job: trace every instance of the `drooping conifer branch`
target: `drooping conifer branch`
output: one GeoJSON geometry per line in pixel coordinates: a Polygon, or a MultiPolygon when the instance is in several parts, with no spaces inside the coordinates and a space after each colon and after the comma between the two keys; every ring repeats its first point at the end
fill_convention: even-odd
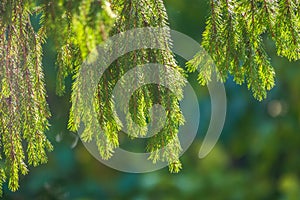
{"type": "MultiPolygon", "coordinates": [[[[93,131],[93,125],[91,120],[86,120],[91,118],[91,113],[82,115],[86,122],[84,131],[82,137],[85,141],[89,141],[95,137],[99,152],[103,159],[107,159],[111,157],[114,149],[119,146],[118,139],[118,134],[122,126],[119,120],[115,120],[114,107],[121,110],[125,108],[124,104],[130,103],[130,112],[124,111],[126,114],[126,124],[124,124],[128,133],[133,139],[148,134],[147,123],[151,122],[156,119],[150,119],[149,109],[155,104],[160,104],[166,109],[167,117],[165,127],[156,135],[149,139],[148,144],[146,148],[151,154],[150,158],[154,163],[158,161],[167,161],[170,165],[171,172],[178,172],[181,167],[179,160],[179,155],[181,151],[180,143],[177,136],[179,126],[183,123],[183,117],[180,110],[177,96],[171,93],[168,89],[161,86],[159,84],[146,86],[138,89],[131,98],[130,102],[114,102],[112,96],[113,90],[116,84],[124,75],[128,71],[134,69],[134,74],[129,85],[136,85],[142,82],[144,77],[142,71],[135,68],[148,63],[159,63],[165,67],[165,72],[158,71],[153,74],[160,83],[173,78],[167,76],[168,66],[179,72],[179,70],[170,48],[170,35],[169,31],[165,31],[161,36],[157,36],[155,42],[160,44],[157,46],[164,46],[164,50],[156,49],[144,49],[132,51],[116,59],[100,79],[96,96],[98,120],[103,132],[93,131]],[[139,126],[134,126],[133,122],[139,126]]],[[[119,8],[114,7],[118,15],[114,25],[110,33],[111,36],[135,29],[146,27],[168,27],[167,16],[163,2],[159,0],[152,1],[148,0],[123,0],[119,8]]],[[[80,94],[80,86],[83,80],[77,79],[74,84],[73,90],[74,94],[73,99],[76,99],[74,106],[78,107],[83,107],[84,101],[80,99],[80,95],[76,96],[76,94],[80,94]]],[[[70,121],[75,122],[74,131],[79,125],[80,120],[75,117],[70,121]]],[[[123,93],[126,94],[130,92],[128,85],[122,85],[123,93]]],[[[178,82],[178,93],[182,94],[181,87],[185,84],[182,82],[178,82]]],[[[129,46],[126,42],[119,47],[123,49],[129,46]]],[[[114,49],[118,52],[118,47],[114,49]]]]}
{"type": "MultiPolygon", "coordinates": [[[[266,98],[268,90],[273,89],[275,72],[271,65],[263,43],[263,36],[267,33],[275,41],[277,49],[278,55],[286,57],[290,60],[296,60],[300,59],[300,31],[299,0],[282,0],[278,1],[268,0],[210,0],[211,10],[211,14],[207,21],[206,29],[203,35],[202,45],[210,54],[215,63],[219,76],[219,80],[225,81],[230,73],[238,84],[246,83],[249,89],[251,89],[255,98],[259,100],[266,98]]],[[[199,65],[201,61],[205,60],[200,53],[192,60],[187,63],[188,70],[193,72],[200,66],[199,80],[200,84],[205,84],[210,80],[211,70],[211,66],[203,63],[199,65]]]]}
{"type": "Polygon", "coordinates": [[[0,5],[0,48],[1,52],[0,61],[0,127],[1,154],[3,152],[3,156],[4,163],[0,168],[0,183],[2,184],[6,176],[8,179],[8,187],[13,191],[17,190],[19,186],[19,175],[28,173],[27,163],[34,166],[47,162],[46,150],[51,150],[52,146],[45,136],[45,132],[48,127],[48,121],[47,119],[50,115],[47,104],[43,77],[42,62],[42,49],[41,45],[44,43],[45,33],[45,29],[41,28],[36,32],[31,24],[30,17],[30,10],[31,2],[27,1],[15,1],[10,0],[6,1],[2,1],[0,5]]]}

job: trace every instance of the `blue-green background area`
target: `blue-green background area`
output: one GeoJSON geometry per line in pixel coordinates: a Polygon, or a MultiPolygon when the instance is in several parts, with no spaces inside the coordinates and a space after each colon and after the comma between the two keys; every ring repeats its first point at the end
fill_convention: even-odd
{"type": "MultiPolygon", "coordinates": [[[[67,80],[67,92],[65,96],[59,98],[55,93],[56,76],[55,65],[56,56],[53,43],[49,38],[44,46],[44,66],[48,99],[52,115],[50,121],[51,127],[47,134],[54,146],[54,151],[49,154],[49,163],[30,169],[29,175],[21,177],[20,189],[14,193],[10,192],[4,184],[4,199],[70,199],[81,200],[104,199],[133,199],[137,200],[158,199],[262,199],[298,199],[300,195],[300,100],[300,62],[289,62],[285,59],[276,56],[276,50],[273,42],[265,37],[265,44],[272,63],[276,71],[276,86],[269,94],[267,99],[261,102],[255,100],[245,86],[237,86],[231,79],[225,84],[227,92],[228,107],[226,123],[220,140],[211,153],[204,160],[197,157],[200,146],[210,120],[210,99],[206,87],[201,87],[196,84],[196,74],[191,74],[189,79],[198,95],[201,112],[201,120],[197,138],[182,158],[183,170],[177,174],[170,174],[167,168],[155,172],[144,174],[134,174],[124,173],[108,168],[92,157],[82,144],[80,140],[76,142],[76,133],[72,133],[67,130],[67,122],[69,109],[71,78],[67,80]]],[[[167,0],[166,5],[172,29],[182,32],[200,42],[209,8],[207,1],[197,0],[167,0]]]]}

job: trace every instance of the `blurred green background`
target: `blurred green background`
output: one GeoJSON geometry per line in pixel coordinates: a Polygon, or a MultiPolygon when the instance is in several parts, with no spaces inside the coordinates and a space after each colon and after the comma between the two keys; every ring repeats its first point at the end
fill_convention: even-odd
{"type": "MultiPolygon", "coordinates": [[[[75,134],[67,130],[71,80],[67,80],[68,92],[64,97],[58,97],[55,93],[55,64],[56,56],[53,44],[50,38],[44,46],[44,62],[48,100],[52,115],[50,120],[51,126],[47,134],[56,149],[49,155],[49,163],[30,170],[29,175],[21,178],[20,189],[14,193],[10,192],[5,184],[3,199],[74,199],[78,200],[101,199],[134,199],[138,200],[157,199],[293,199],[300,198],[300,104],[300,62],[289,62],[285,59],[277,56],[274,44],[270,39],[265,38],[265,44],[272,63],[276,71],[276,86],[269,94],[267,99],[261,102],[256,101],[244,85],[239,87],[230,80],[226,83],[228,106],[226,123],[220,140],[212,152],[205,159],[199,159],[197,155],[203,138],[208,126],[210,118],[210,102],[206,87],[199,87],[196,82],[196,76],[192,74],[189,79],[198,93],[201,116],[199,131],[196,139],[186,153],[182,156],[183,170],[178,174],[170,174],[167,168],[155,172],[144,174],[135,174],[123,173],[107,167],[92,157],[75,134]]],[[[172,29],[182,32],[200,42],[209,8],[207,1],[201,0],[165,0],[166,5],[172,29]]]]}

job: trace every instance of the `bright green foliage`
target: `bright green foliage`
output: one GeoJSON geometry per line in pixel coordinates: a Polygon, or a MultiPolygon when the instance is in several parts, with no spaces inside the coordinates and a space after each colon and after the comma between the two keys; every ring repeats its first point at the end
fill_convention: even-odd
{"type": "MultiPolygon", "coordinates": [[[[183,117],[180,110],[177,97],[164,87],[156,85],[149,85],[138,89],[131,98],[129,112],[124,111],[127,115],[127,123],[122,125],[120,120],[115,120],[114,106],[122,110],[125,106],[121,102],[113,103],[112,92],[116,84],[126,72],[135,67],[150,63],[159,63],[165,66],[165,71],[169,67],[179,71],[172,53],[170,49],[170,33],[167,31],[161,34],[163,35],[155,41],[164,46],[164,50],[143,49],[130,52],[118,58],[113,63],[100,79],[96,96],[96,110],[98,114],[98,121],[103,131],[99,133],[93,126],[92,113],[87,114],[87,110],[82,110],[82,120],[86,122],[84,131],[82,137],[85,141],[89,141],[94,137],[98,146],[99,152],[103,159],[107,159],[111,157],[115,148],[119,145],[118,138],[118,134],[122,126],[126,126],[126,129],[133,138],[147,135],[147,123],[154,123],[155,117],[150,117],[149,109],[155,104],[160,104],[166,109],[167,117],[164,128],[156,135],[149,139],[146,149],[151,153],[150,159],[155,163],[159,160],[166,161],[170,164],[170,171],[174,172],[178,172],[181,167],[179,160],[179,154],[182,150],[177,136],[179,125],[183,124],[183,117]],[[138,126],[138,127],[132,125],[132,119],[138,126]],[[161,153],[159,149],[164,149],[161,153]]],[[[167,15],[162,0],[125,0],[114,5],[114,9],[118,16],[110,33],[111,36],[136,28],[150,27],[167,27],[167,15]]],[[[82,91],[81,86],[84,80],[78,79],[75,80],[73,91],[73,105],[71,111],[72,130],[78,130],[80,119],[76,116],[72,115],[75,109],[84,108],[85,104],[85,100],[80,95],[82,91]]],[[[143,80],[142,70],[136,70],[131,80],[130,85],[135,85],[143,80]]],[[[168,82],[168,78],[173,79],[167,76],[166,72],[157,71],[152,74],[161,82],[165,81],[168,82]]],[[[182,98],[182,90],[183,82],[177,82],[178,88],[177,92],[182,98]]],[[[122,85],[124,94],[129,94],[128,85],[122,85]]],[[[122,44],[126,49],[126,43],[122,44]]],[[[122,102],[125,104],[129,102],[122,102]]]]}
{"type": "Polygon", "coordinates": [[[21,1],[5,0],[0,2],[0,94],[0,131],[1,153],[4,164],[0,166],[0,188],[7,177],[9,188],[13,191],[17,190],[19,186],[19,177],[20,173],[24,175],[28,172],[27,163],[34,166],[47,162],[46,149],[51,150],[52,146],[46,137],[44,133],[47,129],[48,125],[47,119],[50,115],[46,101],[42,67],[41,65],[42,49],[41,45],[44,41],[45,35],[45,30],[42,26],[37,33],[33,28],[30,21],[30,2],[26,1],[21,1]]]}
{"type": "MultiPolygon", "coordinates": [[[[109,1],[87,0],[40,0],[38,5],[28,0],[1,0],[0,5],[0,141],[2,165],[0,165],[0,188],[7,177],[9,188],[14,191],[18,189],[19,174],[27,174],[27,163],[34,166],[47,162],[46,150],[52,150],[51,145],[44,134],[48,126],[47,119],[50,115],[46,102],[41,61],[43,44],[47,34],[54,40],[57,53],[57,94],[62,95],[65,89],[64,79],[71,74],[74,78],[69,126],[72,131],[78,130],[80,121],[87,122],[82,137],[87,142],[95,139],[101,156],[108,160],[113,154],[115,148],[119,146],[118,134],[124,125],[133,139],[148,134],[147,124],[154,124],[160,121],[148,110],[155,104],[160,104],[166,109],[166,121],[159,133],[147,140],[146,150],[151,153],[150,158],[153,162],[168,161],[170,172],[178,172],[181,168],[179,157],[181,147],[177,135],[179,127],[184,121],[178,102],[182,96],[183,81],[178,81],[167,73],[170,68],[181,73],[170,49],[170,35],[168,30],[157,37],[157,41],[165,50],[143,49],[130,52],[118,58],[101,77],[94,77],[98,82],[98,90],[92,97],[95,101],[90,105],[79,95],[90,88],[84,88],[84,80],[80,79],[80,65],[93,52],[94,48],[110,36],[135,28],[150,27],[168,27],[166,11],[162,0],[113,0],[109,1]],[[123,108],[122,102],[117,104],[113,101],[112,91],[118,80],[129,70],[147,63],[159,63],[165,67],[163,71],[153,71],[153,75],[159,80],[174,83],[176,90],[171,92],[168,88],[157,85],[146,85],[135,91],[130,100],[130,112],[126,117],[127,123],[123,124],[115,116],[114,110],[123,108]],[[33,15],[40,17],[40,27],[37,32],[30,23],[30,17],[33,15]],[[97,111],[96,116],[84,108],[91,107],[97,111]],[[94,124],[99,124],[103,131],[97,133],[94,124]],[[139,125],[139,128],[134,127],[132,121],[139,125]]],[[[203,47],[209,52],[217,67],[219,80],[225,81],[230,73],[238,84],[246,83],[249,89],[253,90],[254,97],[260,100],[266,97],[267,93],[274,85],[274,70],[264,49],[263,36],[267,33],[276,43],[278,55],[286,57],[290,60],[300,59],[300,0],[210,0],[211,14],[208,20],[206,29],[203,35],[203,47]]],[[[215,66],[200,52],[186,65],[189,72],[199,71],[198,81],[202,84],[206,84],[210,81],[215,66]]],[[[132,85],[143,81],[142,70],[136,70],[131,80],[132,85]]],[[[129,89],[123,83],[124,93],[129,89]]]]}
{"type": "MultiPolygon", "coordinates": [[[[210,0],[211,10],[211,15],[208,20],[206,29],[203,35],[203,40],[202,45],[208,51],[215,63],[219,80],[224,81],[228,78],[228,73],[232,75],[237,84],[247,83],[248,88],[252,90],[254,97],[259,100],[266,98],[267,93],[274,85],[274,80],[275,72],[264,49],[263,40],[263,35],[267,33],[273,38],[276,43],[278,55],[287,57],[290,61],[300,59],[300,15],[299,11],[300,5],[298,0],[281,0],[277,1],[265,0],[210,0]]],[[[187,63],[188,71],[195,71],[200,65],[199,82],[204,85],[209,81],[212,70],[212,64],[203,64],[203,60],[207,60],[200,53],[192,60],[187,63]]]]}
{"type": "Polygon", "coordinates": [[[68,75],[76,73],[83,60],[85,60],[90,52],[105,39],[107,38],[107,33],[112,22],[112,18],[114,15],[110,8],[109,3],[105,1],[85,0],[71,1],[73,0],[45,1],[40,5],[43,12],[42,20],[46,27],[50,37],[54,39],[58,54],[57,61],[57,93],[60,95],[64,94],[65,88],[64,80],[68,75]]]}
{"type": "MultiPolygon", "coordinates": [[[[153,104],[160,104],[165,108],[167,117],[164,126],[160,132],[149,139],[147,146],[147,151],[151,152],[150,158],[154,163],[158,160],[167,161],[170,165],[170,172],[178,172],[181,167],[179,160],[179,155],[181,148],[177,135],[179,126],[183,124],[184,120],[180,110],[178,100],[176,94],[172,94],[168,89],[158,85],[151,85],[142,88],[132,96],[131,107],[131,116],[136,123],[142,127],[145,126],[146,122],[155,123],[154,120],[159,120],[153,114],[151,120],[150,117],[149,108],[153,106],[153,104]],[[164,150],[160,152],[161,148],[164,150]]],[[[145,27],[168,27],[167,16],[164,5],[162,0],[125,0],[123,8],[115,26],[112,31],[112,34],[116,34],[131,29],[145,27]]],[[[164,50],[141,50],[130,52],[116,61],[112,67],[118,68],[124,66],[123,68],[124,72],[130,68],[135,66],[139,66],[146,63],[158,63],[164,65],[165,71],[169,70],[166,67],[170,67],[177,71],[179,71],[172,53],[170,49],[170,36],[168,31],[162,33],[161,39],[158,35],[157,42],[164,46],[164,50]]],[[[157,76],[157,80],[160,82],[169,82],[172,77],[168,77],[167,72],[156,71],[158,72],[153,71],[153,76],[157,76]]],[[[141,130],[133,130],[129,123],[129,125],[126,129],[133,133],[138,133],[137,136],[145,136],[147,129],[141,130]]],[[[142,79],[142,75],[137,72],[132,79],[132,84],[135,84],[142,79]]],[[[182,90],[183,82],[177,82],[178,88],[176,93],[182,96],[182,90]]],[[[124,90],[126,93],[126,86],[124,86],[124,90]]],[[[124,106],[119,105],[121,109],[124,106]]],[[[120,75],[122,76],[122,71],[120,75]]]]}
{"type": "Polygon", "coordinates": [[[284,0],[286,1],[280,0],[277,8],[278,14],[274,16],[275,18],[274,39],[276,43],[278,50],[278,54],[286,57],[290,60],[296,60],[300,59],[300,0],[284,0]]]}

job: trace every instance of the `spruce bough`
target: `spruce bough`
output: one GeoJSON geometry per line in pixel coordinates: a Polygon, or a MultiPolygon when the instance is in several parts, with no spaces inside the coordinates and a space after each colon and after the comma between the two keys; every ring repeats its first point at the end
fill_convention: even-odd
{"type": "MultiPolygon", "coordinates": [[[[276,73],[270,63],[270,60],[264,48],[263,37],[267,35],[275,41],[278,55],[287,58],[291,61],[300,60],[300,1],[296,0],[277,0],[279,1],[267,0],[210,0],[211,13],[207,23],[206,29],[203,34],[202,46],[208,51],[215,63],[218,73],[218,79],[223,82],[227,79],[229,74],[233,76],[234,80],[237,84],[241,84],[246,83],[248,88],[253,92],[253,96],[259,100],[265,99],[267,95],[267,91],[272,89],[275,84],[274,78],[276,73]]],[[[186,64],[188,71],[193,72],[199,68],[200,72],[198,78],[200,84],[205,85],[210,79],[211,70],[210,65],[203,64],[204,57],[200,54],[186,64]]]]}
{"type": "MultiPolygon", "coordinates": [[[[48,119],[50,115],[46,100],[42,63],[42,46],[47,37],[54,38],[57,54],[57,95],[63,95],[65,90],[64,79],[68,76],[74,76],[72,91],[72,103],[69,124],[69,130],[76,131],[82,118],[90,116],[73,116],[74,110],[83,103],[79,98],[75,98],[78,94],[81,82],[78,78],[80,66],[96,46],[100,44],[110,36],[135,28],[150,27],[168,27],[167,16],[164,5],[162,0],[113,0],[109,1],[81,0],[77,1],[69,0],[48,1],[42,0],[38,2],[29,0],[3,0],[0,4],[0,129],[1,158],[3,163],[0,167],[0,188],[7,179],[9,188],[13,191],[17,190],[19,186],[19,175],[28,173],[27,164],[35,166],[47,162],[46,150],[52,151],[52,146],[46,137],[45,132],[48,128],[48,119]],[[40,16],[40,28],[33,27],[29,18],[33,15],[40,16]]],[[[208,51],[215,63],[218,70],[218,77],[220,81],[225,81],[230,73],[238,84],[246,83],[253,94],[259,101],[267,97],[267,93],[274,85],[274,79],[275,73],[264,47],[263,38],[266,34],[275,41],[278,55],[285,57],[292,61],[300,59],[300,0],[209,0],[211,11],[203,37],[202,46],[208,51]]],[[[131,52],[119,58],[110,67],[103,77],[99,77],[99,82],[97,92],[94,96],[98,122],[104,131],[101,135],[95,135],[87,123],[83,139],[88,141],[92,138],[96,138],[100,155],[107,160],[113,155],[113,149],[119,146],[118,135],[121,126],[120,122],[112,120],[112,111],[115,105],[109,96],[117,80],[133,66],[149,63],[159,63],[184,73],[177,65],[170,48],[170,36],[167,31],[163,40],[157,40],[165,45],[165,50],[155,50],[143,49],[131,52]]],[[[182,168],[178,157],[181,149],[177,136],[178,127],[185,122],[178,106],[178,99],[167,90],[156,85],[141,87],[131,98],[131,118],[143,128],[149,121],[149,108],[156,103],[162,104],[168,112],[165,126],[157,136],[149,139],[146,148],[151,154],[150,158],[155,162],[159,160],[168,161],[170,172],[177,172],[182,168]],[[157,150],[163,147],[170,142],[170,147],[161,155],[157,150]]],[[[200,54],[187,63],[187,72],[199,71],[198,82],[203,85],[208,83],[212,73],[210,63],[205,63],[205,59],[200,54]]],[[[135,133],[131,138],[146,135],[147,129],[133,130],[131,126],[127,123],[127,129],[135,133]]],[[[185,83],[178,83],[181,89],[185,83]]],[[[179,89],[178,93],[183,92],[179,89]]]]}

